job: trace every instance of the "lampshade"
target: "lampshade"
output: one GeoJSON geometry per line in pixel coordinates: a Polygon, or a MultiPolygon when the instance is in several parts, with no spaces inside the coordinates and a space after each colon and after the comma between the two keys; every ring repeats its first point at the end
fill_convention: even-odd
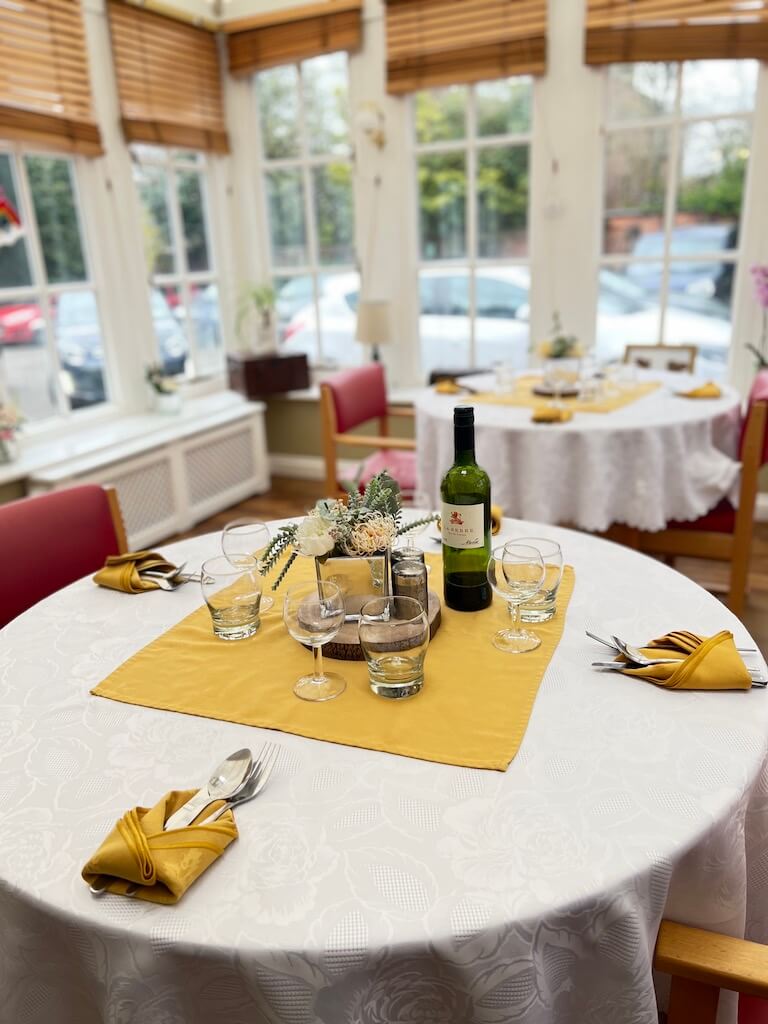
{"type": "Polygon", "coordinates": [[[375,347],[391,342],[390,319],[390,303],[385,300],[363,300],[358,303],[356,334],[356,340],[375,347]]]}

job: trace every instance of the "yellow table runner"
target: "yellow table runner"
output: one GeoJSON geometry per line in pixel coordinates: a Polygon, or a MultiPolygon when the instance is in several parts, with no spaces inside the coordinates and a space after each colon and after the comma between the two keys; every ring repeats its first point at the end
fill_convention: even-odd
{"type": "MultiPolygon", "coordinates": [[[[416,697],[394,701],[376,696],[369,690],[366,663],[325,660],[328,667],[343,674],[348,683],[345,693],[333,701],[313,704],[296,699],[291,690],[295,679],[311,670],[312,654],[289,636],[282,622],[280,591],[272,610],[263,617],[260,631],[251,639],[235,642],[220,641],[213,636],[209,611],[201,607],[137,653],[92,690],[93,694],[129,703],[274,729],[313,738],[461,766],[505,770],[522,742],[540,682],[562,634],[567,607],[575,582],[572,568],[566,567],[558,597],[558,612],[552,621],[531,627],[543,638],[539,650],[523,655],[503,654],[491,645],[492,634],[508,622],[507,606],[497,597],[489,610],[476,613],[459,613],[443,606],[442,623],[426,655],[424,689],[416,697]]],[[[288,582],[296,583],[314,578],[314,561],[300,557],[289,572],[288,582]]],[[[428,555],[431,589],[442,595],[442,563],[439,556],[428,555]]]]}
{"type": "MultiPolygon", "coordinates": [[[[590,401],[583,400],[577,397],[562,399],[568,409],[577,412],[608,413],[624,407],[651,393],[661,386],[659,382],[643,382],[635,385],[623,387],[619,393],[590,401]]],[[[552,399],[534,394],[532,388],[540,378],[522,377],[517,380],[514,390],[507,393],[482,392],[462,397],[463,404],[472,404],[476,403],[506,405],[535,409],[551,404],[552,399]]]]}

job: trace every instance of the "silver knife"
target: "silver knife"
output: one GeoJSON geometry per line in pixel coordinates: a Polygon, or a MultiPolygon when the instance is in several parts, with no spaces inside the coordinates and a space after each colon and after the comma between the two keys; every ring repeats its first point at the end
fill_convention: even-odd
{"type": "Polygon", "coordinates": [[[207,784],[199,790],[178,810],[168,818],[164,826],[164,830],[186,827],[213,801],[230,797],[243,785],[250,773],[252,766],[252,757],[250,749],[244,748],[232,754],[214,770],[207,784]]]}

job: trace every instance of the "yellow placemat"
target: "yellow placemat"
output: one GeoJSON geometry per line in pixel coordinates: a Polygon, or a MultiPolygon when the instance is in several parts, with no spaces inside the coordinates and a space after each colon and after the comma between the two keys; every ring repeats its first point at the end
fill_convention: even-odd
{"type": "MultiPolygon", "coordinates": [[[[564,397],[562,400],[569,410],[576,412],[608,413],[624,407],[651,393],[661,386],[659,382],[645,382],[623,388],[620,393],[591,401],[564,397]]],[[[508,393],[482,392],[465,398],[465,405],[475,403],[505,405],[536,409],[550,404],[552,400],[546,397],[535,395],[532,390],[532,378],[526,377],[518,379],[514,390],[508,393]]]]}
{"type": "MultiPolygon", "coordinates": [[[[376,696],[369,690],[366,663],[326,660],[328,667],[345,675],[348,689],[336,700],[313,704],[297,699],[291,691],[295,679],[311,670],[312,654],[289,636],[282,622],[280,592],[272,610],[263,617],[260,632],[248,640],[228,642],[214,638],[208,609],[201,607],[137,653],[91,691],[96,695],[134,704],[275,729],[322,740],[395,753],[441,763],[505,770],[521,744],[540,682],[562,634],[567,607],[575,583],[572,567],[566,567],[558,596],[558,613],[550,622],[529,627],[543,638],[538,650],[522,655],[503,654],[491,645],[492,634],[508,622],[507,606],[497,597],[489,610],[466,614],[442,607],[442,623],[426,654],[424,689],[418,696],[396,701],[376,696]]],[[[314,578],[313,560],[300,558],[290,570],[288,580],[295,583],[314,578]]],[[[442,564],[439,556],[429,554],[430,588],[442,596],[442,564]]]]}

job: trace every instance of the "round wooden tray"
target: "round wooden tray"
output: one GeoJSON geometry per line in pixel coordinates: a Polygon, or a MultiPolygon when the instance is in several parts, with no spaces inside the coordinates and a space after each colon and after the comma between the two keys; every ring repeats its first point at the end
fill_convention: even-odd
{"type": "MultiPolygon", "coordinates": [[[[324,656],[337,660],[364,660],[364,654],[359,643],[357,621],[344,624],[334,639],[323,646],[322,650],[324,656]]],[[[439,597],[435,592],[430,590],[428,594],[429,598],[429,610],[428,615],[430,626],[430,639],[432,639],[439,628],[441,621],[441,605],[439,597]]],[[[356,614],[367,601],[379,595],[366,594],[349,596],[345,597],[345,609],[347,614],[356,614]]]]}
{"type": "MultiPolygon", "coordinates": [[[[534,386],[532,389],[533,394],[544,397],[555,397],[555,389],[550,385],[546,385],[542,383],[534,386]]],[[[573,397],[577,397],[580,393],[580,387],[573,385],[569,385],[558,392],[559,396],[564,398],[573,397]]]]}

